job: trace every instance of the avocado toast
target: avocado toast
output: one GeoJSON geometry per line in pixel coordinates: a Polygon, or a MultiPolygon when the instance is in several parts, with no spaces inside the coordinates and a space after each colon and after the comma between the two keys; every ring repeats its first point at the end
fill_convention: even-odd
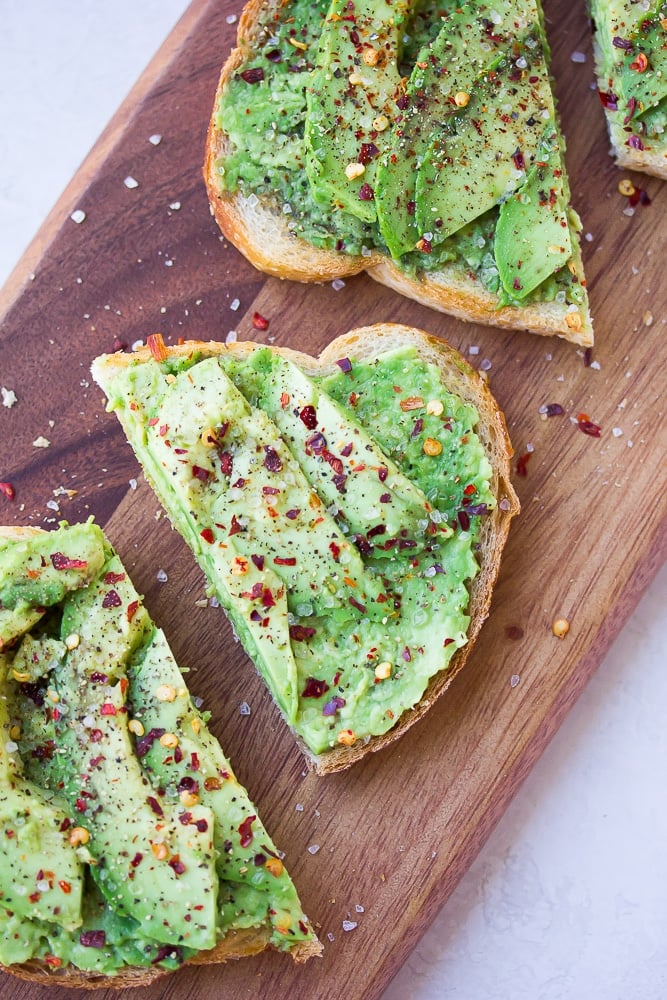
{"type": "Polygon", "coordinates": [[[237,46],[223,67],[208,135],[204,172],[212,210],[225,235],[261,270],[293,280],[320,281],[367,271],[370,276],[423,303],[465,319],[560,336],[586,346],[593,340],[578,238],[579,221],[571,208],[560,133],[548,73],[548,50],[539,3],[437,3],[403,0],[399,3],[255,0],[247,5],[239,22],[237,46]]]}
{"type": "Polygon", "coordinates": [[[185,538],[310,763],[320,774],[340,769],[394,740],[423,714],[463,666],[488,609],[510,520],[519,507],[509,480],[510,445],[502,415],[481,378],[448,344],[394,323],[357,329],[333,341],[319,359],[254,344],[191,343],[167,349],[159,336],[135,354],[98,357],[92,368],[169,518],[185,538]]]}
{"type": "Polygon", "coordinates": [[[82,986],[141,985],[187,961],[219,962],[271,947],[290,952],[299,961],[321,951],[278,852],[189,693],[162,632],[154,626],[119,559],[97,526],[90,522],[49,531],[0,528],[0,825],[5,846],[0,871],[0,964],[22,977],[82,986]]]}
{"type": "Polygon", "coordinates": [[[613,153],[619,166],[645,171],[667,179],[667,140],[665,133],[667,126],[667,3],[662,0],[639,4],[624,0],[591,0],[591,13],[595,29],[594,36],[599,95],[605,112],[613,153]]]}

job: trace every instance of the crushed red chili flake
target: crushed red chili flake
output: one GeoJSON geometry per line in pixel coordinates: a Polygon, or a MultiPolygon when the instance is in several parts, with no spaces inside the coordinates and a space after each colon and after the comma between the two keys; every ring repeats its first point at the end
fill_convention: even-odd
{"type": "Polygon", "coordinates": [[[633,193],[628,198],[630,206],[634,207],[638,204],[647,205],[651,205],[651,200],[647,192],[643,188],[635,186],[633,193]]]}
{"type": "Polygon", "coordinates": [[[544,412],[548,418],[559,415],[563,415],[565,411],[562,405],[557,403],[552,403],[546,405],[544,412]]]}
{"type": "Polygon", "coordinates": [[[336,695],[322,707],[322,714],[327,717],[334,716],[346,703],[345,699],[340,696],[336,695]]]}
{"type": "Polygon", "coordinates": [[[289,625],[289,637],[295,641],[306,641],[311,638],[316,634],[315,628],[297,624],[289,625]]]}
{"type": "Polygon", "coordinates": [[[349,457],[353,450],[353,444],[350,442],[340,449],[340,454],[344,457],[349,457]]]}
{"type": "Polygon", "coordinates": [[[270,446],[266,445],[264,446],[265,456],[263,464],[268,471],[275,472],[280,472],[283,468],[281,459],[275,449],[270,446]]]}
{"type": "Polygon", "coordinates": [[[122,600],[115,589],[110,589],[105,596],[102,602],[102,608],[108,609],[122,606],[122,600]]]}
{"type": "Polygon", "coordinates": [[[130,862],[131,867],[136,868],[140,864],[143,859],[143,855],[141,852],[137,852],[130,862]]]}
{"type": "Polygon", "coordinates": [[[380,495],[379,500],[382,503],[390,503],[391,501],[391,493],[387,492],[380,495]]]}
{"type": "Polygon", "coordinates": [[[606,92],[598,91],[599,96],[602,104],[605,109],[612,111],[618,110],[618,97],[611,91],[606,92]]]}
{"type": "Polygon", "coordinates": [[[299,411],[299,417],[306,427],[307,429],[312,430],[316,428],[318,421],[315,407],[311,404],[307,404],[299,411]]]}
{"type": "Polygon", "coordinates": [[[341,550],[339,545],[333,541],[329,545],[329,549],[335,561],[339,560],[341,550]]]}
{"type": "Polygon", "coordinates": [[[357,610],[362,614],[366,614],[366,606],[361,602],[357,600],[353,595],[348,598],[348,602],[357,610]]]}
{"type": "Polygon", "coordinates": [[[319,698],[323,695],[330,689],[329,686],[325,680],[311,677],[306,678],[306,684],[302,694],[302,698],[319,698]]]}
{"type": "Polygon", "coordinates": [[[90,731],[89,736],[90,742],[95,743],[102,741],[103,736],[103,732],[99,729],[95,728],[90,731]]]}
{"type": "Polygon", "coordinates": [[[612,43],[614,47],[628,51],[632,49],[633,44],[630,40],[621,38],[620,36],[616,36],[612,39],[612,43]]]}
{"type": "Polygon", "coordinates": [[[211,475],[210,471],[206,469],[195,464],[192,467],[192,473],[193,477],[203,482],[207,482],[211,475]]]}
{"type": "Polygon", "coordinates": [[[139,600],[134,600],[128,604],[127,611],[126,613],[128,622],[132,621],[139,607],[139,600]]]}
{"type": "Polygon", "coordinates": [[[374,192],[372,187],[367,183],[363,183],[359,190],[359,200],[365,201],[369,201],[373,200],[374,196],[374,192]]]}
{"type": "Polygon", "coordinates": [[[388,476],[388,468],[384,466],[380,466],[377,471],[378,471],[378,477],[381,482],[385,482],[388,476]]]}
{"type": "Polygon", "coordinates": [[[195,794],[199,791],[199,786],[197,780],[185,774],[180,780],[177,787],[178,793],[185,791],[195,794]]]}
{"type": "Polygon", "coordinates": [[[238,828],[238,831],[240,835],[240,839],[241,847],[245,848],[249,846],[253,839],[252,823],[257,819],[256,815],[252,814],[243,821],[238,828]]]}
{"type": "Polygon", "coordinates": [[[269,319],[265,317],[259,312],[254,312],[252,319],[252,324],[255,329],[262,331],[268,330],[270,323],[269,319]]]}
{"type": "Polygon", "coordinates": [[[104,716],[116,716],[117,712],[115,705],[112,703],[102,703],[100,710],[100,714],[104,716]]]}
{"type": "Polygon", "coordinates": [[[235,514],[232,515],[231,524],[228,533],[229,536],[232,536],[244,530],[242,526],[237,519],[235,514]]]}
{"type": "Polygon", "coordinates": [[[517,150],[512,154],[512,158],[516,169],[520,171],[525,171],[525,159],[522,151],[518,147],[517,150]]]}
{"type": "MultiPolygon", "coordinates": [[[[180,947],[168,944],[163,944],[158,949],[155,957],[151,962],[152,966],[158,964],[168,958],[176,961],[180,964],[184,961],[182,949],[180,947]]],[[[199,906],[194,909],[200,909],[203,907],[199,906]]]]}
{"type": "Polygon", "coordinates": [[[15,490],[12,484],[8,482],[0,482],[0,493],[5,496],[6,500],[13,501],[15,497],[15,490]]]}
{"type": "Polygon", "coordinates": [[[630,69],[639,73],[643,73],[649,68],[649,62],[645,53],[640,51],[635,59],[630,64],[630,69]]]}
{"type": "Polygon", "coordinates": [[[146,734],[137,740],[135,744],[135,752],[137,757],[141,758],[147,754],[151,748],[154,741],[164,735],[165,731],[163,728],[154,727],[146,734]]]}
{"type": "Polygon", "coordinates": [[[84,947],[90,947],[100,949],[105,947],[106,943],[106,935],[104,930],[89,930],[81,933],[79,937],[80,944],[84,947]]]}
{"type": "Polygon", "coordinates": [[[251,554],[251,560],[255,566],[258,570],[262,571],[264,567],[264,561],[265,557],[263,555],[251,554]]]}
{"type": "Polygon", "coordinates": [[[102,683],[106,684],[108,681],[108,675],[102,672],[95,671],[90,674],[90,679],[92,683],[102,683]]]}
{"type": "Polygon", "coordinates": [[[214,542],[215,537],[212,528],[208,527],[200,530],[200,535],[204,541],[210,544],[214,542]]]}
{"type": "Polygon", "coordinates": [[[273,560],[274,564],[278,565],[289,566],[296,566],[296,557],[282,557],[276,556],[273,560]]]}
{"type": "Polygon", "coordinates": [[[186,866],[180,859],[179,855],[177,854],[171,857],[168,863],[177,876],[183,874],[186,870],[186,866]]]}
{"type": "Polygon", "coordinates": [[[287,511],[286,511],[285,515],[288,519],[292,520],[296,520],[301,512],[299,508],[293,508],[287,511]]]}
{"type": "Polygon", "coordinates": [[[70,883],[64,880],[59,880],[58,885],[61,890],[66,894],[70,894],[72,890],[72,887],[70,883]]]}
{"type": "Polygon", "coordinates": [[[62,959],[56,956],[51,954],[45,955],[43,960],[46,965],[53,968],[60,968],[62,965],[62,959]]]}
{"type": "Polygon", "coordinates": [[[369,164],[379,153],[379,149],[374,143],[370,142],[371,143],[362,143],[360,149],[359,158],[359,162],[364,165],[369,164]]]}
{"type": "Polygon", "coordinates": [[[446,647],[456,641],[452,638],[449,638],[449,637],[444,639],[443,643],[443,647],[446,647]]]}
{"type": "Polygon", "coordinates": [[[154,360],[158,362],[164,361],[168,355],[167,350],[162,335],[159,333],[155,334],[151,334],[147,336],[147,345],[154,360]]]}
{"type": "Polygon", "coordinates": [[[590,420],[589,416],[585,413],[579,413],[577,416],[577,425],[582,432],[590,436],[599,438],[601,435],[601,427],[590,420]]]}
{"type": "Polygon", "coordinates": [[[160,804],[157,799],[153,796],[148,796],[146,800],[149,806],[153,812],[157,815],[161,817],[164,815],[163,810],[160,804]]]}
{"type": "Polygon", "coordinates": [[[80,569],[85,569],[88,565],[87,561],[79,559],[71,559],[63,554],[62,552],[54,552],[50,557],[53,567],[57,570],[80,569]]]}
{"type": "Polygon", "coordinates": [[[239,75],[247,84],[256,84],[264,80],[264,71],[262,67],[254,67],[242,71],[239,75]]]}
{"type": "Polygon", "coordinates": [[[231,453],[227,452],[223,452],[219,454],[219,456],[221,469],[222,473],[228,476],[231,476],[233,465],[233,459],[231,453]]]}
{"type": "Polygon", "coordinates": [[[126,579],[126,573],[115,573],[110,571],[104,576],[103,581],[106,585],[114,584],[122,582],[126,579]]]}
{"type": "Polygon", "coordinates": [[[343,357],[345,358],[337,359],[336,363],[339,367],[343,373],[349,374],[352,370],[352,363],[348,357],[343,357]]]}
{"type": "Polygon", "coordinates": [[[405,646],[401,654],[402,658],[405,662],[411,662],[412,658],[411,652],[408,646],[405,646]]]}
{"type": "Polygon", "coordinates": [[[632,119],[634,115],[635,111],[637,107],[637,100],[633,97],[629,97],[627,104],[627,113],[623,120],[623,125],[628,125],[632,119]]]}
{"type": "Polygon", "coordinates": [[[507,638],[513,641],[517,641],[524,637],[524,630],[520,626],[516,625],[508,625],[505,629],[505,634],[507,638]]]}
{"type": "Polygon", "coordinates": [[[637,150],[641,151],[645,149],[645,147],[641,139],[633,134],[629,138],[626,142],[626,145],[637,150]]]}
{"type": "Polygon", "coordinates": [[[522,476],[527,476],[527,465],[531,458],[532,452],[527,452],[518,457],[516,465],[516,469],[517,475],[522,476]]]}

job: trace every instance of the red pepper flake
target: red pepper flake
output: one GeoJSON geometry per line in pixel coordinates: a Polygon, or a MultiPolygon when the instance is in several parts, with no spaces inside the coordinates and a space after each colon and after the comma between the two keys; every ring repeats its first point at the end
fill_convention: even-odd
{"type": "Polygon", "coordinates": [[[95,671],[90,674],[90,679],[92,683],[101,683],[106,684],[108,681],[108,675],[102,672],[95,671]]]}
{"type": "Polygon", "coordinates": [[[628,125],[632,119],[634,115],[635,111],[637,107],[637,100],[633,97],[629,97],[627,104],[627,113],[623,120],[623,125],[628,125]]]}
{"type": "Polygon", "coordinates": [[[344,467],[341,459],[334,455],[325,448],[322,452],[322,456],[326,462],[330,465],[336,475],[343,475],[344,467]]]}
{"type": "Polygon", "coordinates": [[[233,465],[233,459],[230,452],[223,452],[219,454],[219,456],[221,469],[222,473],[228,476],[231,476],[233,465]]]}
{"type": "Polygon", "coordinates": [[[411,652],[408,646],[405,646],[401,654],[402,658],[405,662],[411,662],[412,659],[411,652]]]}
{"type": "Polygon", "coordinates": [[[599,96],[602,104],[605,109],[612,111],[618,110],[618,97],[611,91],[606,92],[598,91],[599,96]]]}
{"type": "Polygon", "coordinates": [[[264,563],[265,557],[262,555],[251,554],[251,560],[258,570],[262,571],[264,567],[264,563]]]}
{"type": "Polygon", "coordinates": [[[100,949],[105,947],[106,943],[106,935],[104,930],[89,930],[81,933],[79,937],[80,944],[85,947],[90,947],[100,949]]]}
{"type": "Polygon", "coordinates": [[[381,482],[385,482],[388,476],[388,471],[387,467],[381,466],[377,469],[378,477],[381,482]]]}
{"type": "Polygon", "coordinates": [[[254,67],[242,71],[239,75],[247,84],[256,84],[264,80],[264,71],[262,67],[254,67]]]}
{"type": "Polygon", "coordinates": [[[147,335],[147,345],[154,360],[160,362],[166,360],[168,354],[162,335],[159,333],[147,335]]]}
{"type": "Polygon", "coordinates": [[[299,508],[293,508],[287,511],[286,511],[285,515],[288,519],[292,520],[296,520],[301,512],[299,508]]]}
{"type": "Polygon", "coordinates": [[[589,416],[585,413],[579,413],[577,416],[577,425],[582,432],[590,436],[598,438],[601,436],[601,427],[590,420],[589,416]]]}
{"type": "Polygon", "coordinates": [[[196,771],[200,771],[200,761],[197,752],[192,752],[190,756],[190,769],[196,771]]]}
{"type": "MultiPolygon", "coordinates": [[[[161,437],[165,437],[167,433],[169,428],[167,424],[161,424],[159,430],[159,434],[161,437]]],[[[166,442],[167,445],[169,445],[169,442],[166,442]]]]}
{"type": "Polygon", "coordinates": [[[517,150],[512,154],[512,158],[516,169],[519,171],[525,171],[525,159],[522,151],[518,147],[517,150]]]}
{"type": "Polygon", "coordinates": [[[612,41],[614,47],[627,51],[632,50],[633,44],[630,40],[615,36],[612,41]]]}
{"type": "Polygon", "coordinates": [[[230,530],[229,528],[228,536],[232,536],[236,534],[236,533],[243,532],[244,529],[237,519],[235,514],[232,515],[230,530]]]}
{"type": "Polygon", "coordinates": [[[107,585],[116,584],[122,582],[126,579],[126,573],[116,573],[109,571],[104,577],[103,582],[107,585]]]}
{"type": "Polygon", "coordinates": [[[72,890],[72,887],[70,883],[64,880],[59,880],[58,884],[61,890],[66,894],[70,894],[72,890]]]}
{"type": "Polygon", "coordinates": [[[53,968],[60,968],[62,965],[62,959],[52,954],[45,955],[43,960],[46,965],[53,968]]]}
{"type": "Polygon", "coordinates": [[[316,634],[315,628],[296,624],[289,626],[289,637],[295,641],[306,641],[311,638],[316,634]]]}
{"type": "Polygon", "coordinates": [[[282,392],[280,398],[280,404],[282,409],[285,409],[289,404],[290,400],[290,396],[287,392],[282,392]]]}
{"type": "Polygon", "coordinates": [[[282,557],[276,556],[273,560],[274,564],[278,565],[289,566],[296,566],[296,557],[282,557]]]}
{"type": "Polygon", "coordinates": [[[416,249],[424,253],[429,254],[432,252],[432,241],[423,236],[415,243],[415,249],[416,249]]]}
{"type": "Polygon", "coordinates": [[[387,492],[380,495],[379,500],[382,503],[390,503],[391,501],[391,493],[387,492]]]}
{"type": "Polygon", "coordinates": [[[158,800],[153,796],[148,796],[146,800],[152,811],[157,815],[161,817],[164,815],[163,810],[158,800]]]}
{"type": "Polygon", "coordinates": [[[348,599],[349,603],[362,614],[366,614],[366,606],[351,595],[348,599]]]}
{"type": "Polygon", "coordinates": [[[177,875],[183,874],[186,870],[186,866],[180,859],[179,855],[175,854],[169,861],[168,864],[177,875]]]}
{"type": "Polygon", "coordinates": [[[315,407],[309,403],[300,410],[299,416],[302,422],[303,422],[307,429],[312,430],[316,428],[318,421],[315,407]]]}
{"type": "Polygon", "coordinates": [[[197,465],[192,465],[192,471],[193,477],[203,482],[207,482],[211,475],[210,471],[197,465]]]}
{"type": "Polygon", "coordinates": [[[591,347],[587,347],[584,352],[584,366],[588,368],[591,364],[593,352],[591,347]]]}
{"type": "Polygon", "coordinates": [[[302,693],[302,698],[319,698],[323,695],[330,689],[329,686],[325,680],[310,677],[307,678],[305,687],[302,693]]]}
{"type": "Polygon", "coordinates": [[[139,607],[139,600],[134,600],[128,604],[127,611],[126,613],[128,622],[132,621],[139,607]]]}
{"type": "Polygon", "coordinates": [[[645,149],[645,147],[641,139],[637,136],[631,135],[627,141],[626,140],[626,144],[630,147],[641,151],[645,149]]]}
{"type": "Polygon", "coordinates": [[[334,560],[338,561],[341,551],[340,547],[336,542],[332,541],[329,545],[329,549],[334,559],[334,560]]]}
{"type": "Polygon", "coordinates": [[[193,778],[186,775],[181,778],[178,784],[177,789],[179,793],[186,791],[196,795],[199,790],[198,782],[193,778]]]}
{"type": "Polygon", "coordinates": [[[445,638],[443,642],[443,647],[446,647],[453,643],[456,641],[452,638],[445,638]]]}
{"type": "Polygon", "coordinates": [[[271,590],[269,588],[265,588],[262,590],[261,601],[263,607],[267,608],[275,606],[275,601],[272,594],[271,590]]]}
{"type": "Polygon", "coordinates": [[[639,52],[636,58],[630,64],[630,69],[639,73],[643,73],[649,68],[649,62],[645,52],[639,52]]]}
{"type": "Polygon", "coordinates": [[[103,737],[103,731],[97,728],[95,728],[90,730],[89,737],[91,743],[96,743],[101,741],[103,737]]]}
{"type": "Polygon", "coordinates": [[[130,862],[131,868],[136,868],[140,864],[143,859],[143,855],[141,852],[137,852],[130,862]]]}
{"type": "Polygon", "coordinates": [[[369,143],[362,143],[360,148],[359,161],[361,164],[366,165],[379,155],[379,149],[376,144],[371,142],[369,143]]]}
{"type": "Polygon", "coordinates": [[[83,569],[87,568],[88,564],[86,561],[79,559],[71,559],[60,552],[55,552],[50,557],[54,569],[58,570],[79,569],[83,569]]]}
{"type": "Polygon", "coordinates": [[[562,405],[558,403],[550,403],[552,404],[547,404],[543,412],[545,413],[548,418],[559,415],[563,415],[565,411],[562,405]]]}
{"type": "Polygon", "coordinates": [[[340,454],[344,457],[349,457],[353,450],[353,443],[350,442],[340,449],[340,454]]]}
{"type": "Polygon", "coordinates": [[[524,637],[524,630],[520,626],[516,625],[508,625],[505,629],[505,634],[507,638],[513,641],[517,641],[524,637]]]}
{"type": "Polygon", "coordinates": [[[359,190],[359,200],[365,201],[369,201],[373,200],[374,196],[374,192],[372,187],[367,183],[363,183],[359,190]]]}
{"type": "Polygon", "coordinates": [[[260,331],[264,331],[268,330],[270,322],[271,321],[258,312],[254,312],[252,319],[252,324],[254,328],[260,331]]]}
{"type": "Polygon", "coordinates": [[[75,801],[75,810],[80,813],[86,812],[87,804],[84,798],[77,798],[75,801]]]}
{"type": "Polygon", "coordinates": [[[117,713],[115,705],[112,703],[102,703],[100,710],[100,714],[103,716],[115,716],[117,713]]]}
{"type": "Polygon", "coordinates": [[[122,602],[120,597],[115,589],[110,589],[105,596],[102,603],[102,608],[108,609],[122,606],[122,602]]]}
{"type": "Polygon", "coordinates": [[[262,494],[266,496],[267,495],[278,495],[280,492],[279,488],[275,487],[267,486],[262,486],[262,494]]]}
{"type": "Polygon", "coordinates": [[[516,469],[517,475],[525,477],[527,474],[527,465],[531,457],[532,452],[527,452],[518,457],[516,465],[516,469]]]}
{"type": "Polygon", "coordinates": [[[343,373],[348,374],[352,371],[352,364],[348,356],[337,360],[336,359],[336,363],[339,367],[343,373]]]}
{"type": "Polygon", "coordinates": [[[268,471],[275,472],[280,472],[283,468],[281,459],[275,449],[268,445],[263,447],[265,452],[264,466],[268,471]]]}
{"type": "Polygon", "coordinates": [[[200,535],[204,541],[211,545],[214,542],[215,538],[212,528],[208,527],[201,530],[200,535]]]}
{"type": "Polygon", "coordinates": [[[240,835],[240,839],[241,847],[245,848],[249,846],[253,839],[252,823],[257,819],[255,814],[249,816],[242,822],[238,828],[238,831],[240,835]]]}
{"type": "Polygon", "coordinates": [[[474,483],[470,483],[465,487],[463,491],[464,495],[469,497],[473,495],[476,491],[476,487],[474,483]]]}
{"type": "Polygon", "coordinates": [[[336,695],[322,707],[322,714],[327,717],[334,716],[346,703],[345,699],[340,696],[336,695]]]}
{"type": "Polygon", "coordinates": [[[12,484],[8,482],[0,482],[0,493],[5,496],[6,500],[13,501],[15,497],[15,490],[12,484]]]}

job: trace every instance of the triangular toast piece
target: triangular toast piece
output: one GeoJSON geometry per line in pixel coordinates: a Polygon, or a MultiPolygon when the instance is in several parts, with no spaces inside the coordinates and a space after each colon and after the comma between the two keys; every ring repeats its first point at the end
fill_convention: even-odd
{"type": "Polygon", "coordinates": [[[279,854],[193,700],[162,631],[155,627],[120,560],[97,525],[89,522],[47,532],[30,528],[0,528],[0,827],[6,847],[0,870],[0,963],[17,976],[69,986],[141,985],[187,961],[219,962],[274,947],[302,961],[321,950],[279,854]]]}
{"type": "Polygon", "coordinates": [[[421,302],[464,319],[559,336],[588,347],[593,339],[578,233],[581,224],[570,206],[564,152],[549,76],[548,49],[539,2],[459,3],[389,2],[266,2],[248,3],[239,22],[237,46],[223,67],[208,135],[204,173],[212,210],[225,235],[259,268],[280,277],[317,282],[366,271],[370,276],[421,302]]]}
{"type": "Polygon", "coordinates": [[[169,518],[188,543],[311,765],[321,774],[340,769],[395,740],[425,712],[465,663],[488,609],[510,520],[519,507],[509,480],[510,445],[503,418],[484,381],[452,347],[413,328],[382,323],[338,337],[319,358],[253,344],[191,343],[169,349],[155,336],[149,349],[97,358],[92,368],[169,518]]]}

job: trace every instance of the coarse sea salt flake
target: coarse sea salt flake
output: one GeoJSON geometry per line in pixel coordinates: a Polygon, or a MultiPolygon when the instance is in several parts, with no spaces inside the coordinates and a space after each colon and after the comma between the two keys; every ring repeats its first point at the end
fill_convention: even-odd
{"type": "Polygon", "coordinates": [[[160,144],[162,137],[160,134],[154,134],[150,136],[148,141],[153,145],[156,146],[160,144]]]}
{"type": "Polygon", "coordinates": [[[318,853],[320,849],[320,845],[315,843],[310,845],[307,849],[310,854],[314,855],[318,853]]]}
{"type": "Polygon", "coordinates": [[[570,57],[572,62],[582,64],[586,62],[586,54],[580,51],[575,51],[572,52],[570,57]]]}
{"type": "Polygon", "coordinates": [[[476,356],[479,354],[480,350],[479,346],[475,345],[471,345],[468,349],[468,354],[471,356],[476,356]]]}
{"type": "Polygon", "coordinates": [[[332,288],[336,291],[338,291],[345,287],[345,280],[336,278],[332,282],[332,288]]]}
{"type": "Polygon", "coordinates": [[[251,713],[251,708],[249,704],[244,700],[239,707],[239,711],[240,715],[245,716],[249,716],[251,713]]]}
{"type": "Polygon", "coordinates": [[[234,298],[230,304],[230,308],[232,311],[236,311],[239,309],[240,305],[240,301],[238,298],[234,298]]]}
{"type": "Polygon", "coordinates": [[[48,448],[50,445],[50,441],[45,437],[40,435],[40,436],[36,438],[33,442],[33,447],[40,448],[48,448]]]}
{"type": "Polygon", "coordinates": [[[342,925],[343,930],[347,932],[351,931],[357,928],[358,924],[356,921],[349,920],[345,919],[347,920],[343,920],[342,925]]]}
{"type": "Polygon", "coordinates": [[[86,218],[86,214],[82,209],[78,209],[73,211],[70,216],[71,220],[77,224],[81,224],[86,218]]]}
{"type": "Polygon", "coordinates": [[[513,689],[514,688],[520,683],[520,676],[517,674],[513,674],[510,679],[510,685],[513,689]]]}
{"type": "Polygon", "coordinates": [[[181,202],[179,201],[175,201],[171,203],[170,203],[169,207],[172,211],[176,211],[180,210],[181,206],[181,202]]]}
{"type": "Polygon", "coordinates": [[[133,189],[139,187],[139,182],[135,178],[131,176],[127,176],[124,180],[124,185],[129,189],[133,189]]]}
{"type": "Polygon", "coordinates": [[[228,344],[237,342],[237,332],[234,330],[230,330],[225,337],[225,342],[228,344]]]}
{"type": "Polygon", "coordinates": [[[156,575],[157,580],[162,583],[167,582],[168,578],[167,573],[163,569],[159,569],[156,575]]]}
{"type": "Polygon", "coordinates": [[[618,427],[613,427],[612,432],[613,436],[617,438],[621,436],[622,436],[623,432],[622,428],[618,427]]]}
{"type": "Polygon", "coordinates": [[[8,389],[4,387],[0,387],[0,394],[2,398],[2,405],[10,409],[17,401],[17,397],[14,390],[8,389]]]}
{"type": "Polygon", "coordinates": [[[237,15],[235,14],[228,14],[225,19],[227,24],[232,24],[236,23],[237,19],[237,15]]]}

